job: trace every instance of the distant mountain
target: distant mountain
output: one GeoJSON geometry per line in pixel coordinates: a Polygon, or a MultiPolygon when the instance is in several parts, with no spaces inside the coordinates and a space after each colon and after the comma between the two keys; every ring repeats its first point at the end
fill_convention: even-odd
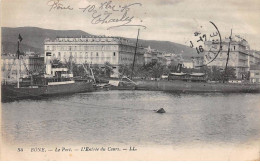
{"type": "MultiPolygon", "coordinates": [[[[92,35],[88,33],[80,30],[57,30],[45,29],[34,27],[20,27],[14,28],[6,27],[2,27],[2,43],[3,49],[2,47],[3,52],[7,52],[14,53],[17,51],[17,39],[19,34],[21,34],[23,38],[21,49],[22,51],[26,51],[30,50],[36,52],[43,53],[44,51],[44,40],[47,38],[54,39],[59,36],[60,37],[72,37],[87,36],[92,35]]],[[[191,57],[192,56],[198,56],[198,55],[195,50],[187,46],[167,41],[142,40],[139,40],[139,43],[145,47],[149,46],[153,49],[157,49],[161,51],[179,54],[183,54],[183,57],[187,59],[191,57]]],[[[129,38],[130,41],[135,43],[137,39],[129,38]]]]}
{"type": "MultiPolygon", "coordinates": [[[[182,55],[184,59],[188,59],[192,57],[196,57],[201,56],[197,54],[196,50],[187,46],[180,44],[168,41],[164,41],[146,40],[139,40],[139,42],[142,46],[146,47],[150,46],[152,49],[156,49],[161,51],[173,53],[178,54],[182,54],[182,55]]],[[[129,39],[133,42],[136,42],[136,39],[129,39]]]]}
{"type": "Polygon", "coordinates": [[[47,38],[54,39],[58,36],[63,37],[69,36],[68,37],[78,36],[85,35],[83,36],[90,35],[90,34],[80,30],[55,30],[45,29],[34,27],[20,27],[16,28],[2,27],[2,39],[3,51],[6,52],[15,53],[17,50],[17,45],[18,35],[21,34],[22,38],[23,38],[21,48],[21,50],[25,51],[30,49],[32,51],[43,53],[44,51],[44,40],[47,38]]]}

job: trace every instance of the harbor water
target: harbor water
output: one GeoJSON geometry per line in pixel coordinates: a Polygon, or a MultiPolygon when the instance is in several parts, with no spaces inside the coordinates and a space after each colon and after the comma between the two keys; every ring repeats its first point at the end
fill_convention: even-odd
{"type": "Polygon", "coordinates": [[[144,145],[178,145],[190,143],[223,143],[221,144],[232,143],[237,144],[260,138],[260,107],[260,94],[233,94],[211,93],[189,94],[180,94],[164,92],[148,91],[106,91],[81,93],[65,96],[58,96],[35,100],[24,100],[2,103],[2,135],[4,143],[30,146],[50,144],[73,144],[77,145],[92,144],[111,144],[109,143],[144,145]],[[163,107],[167,113],[159,114],[152,111],[163,107]]]}

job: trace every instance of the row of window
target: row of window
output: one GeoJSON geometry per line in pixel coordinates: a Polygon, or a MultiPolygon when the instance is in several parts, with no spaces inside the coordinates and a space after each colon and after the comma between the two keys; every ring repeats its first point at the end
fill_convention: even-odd
{"type": "Polygon", "coordinates": [[[75,41],[90,42],[96,42],[94,41],[98,42],[100,41],[103,42],[107,42],[105,41],[110,42],[117,39],[111,38],[59,38],[55,40],[57,41],[64,42],[68,42],[66,41],[71,42],[75,41]]]}
{"type": "MultiPolygon", "coordinates": [[[[82,52],[80,52],[79,55],[80,58],[83,58],[83,56],[86,57],[90,56],[91,57],[95,57],[93,56],[98,57],[105,58],[111,56],[108,54],[105,55],[104,53],[99,54],[101,53],[98,52],[89,52],[91,53],[85,52],[84,56],[82,52]],[[107,56],[108,55],[110,56],[107,56]]],[[[75,57],[77,57],[78,53],[77,52],[73,53],[74,52],[69,52],[68,55],[75,57]]],[[[61,56],[61,52],[58,52],[57,56],[56,54],[53,54],[53,57],[57,57],[61,56]]],[[[114,57],[116,57],[116,52],[113,52],[111,55],[114,57]]],[[[62,54],[65,56],[67,56],[67,53],[65,52],[62,54]]]]}
{"type": "Polygon", "coordinates": [[[258,78],[253,78],[249,80],[254,83],[259,83],[260,81],[260,79],[258,78]]]}
{"type": "MultiPolygon", "coordinates": [[[[23,63],[28,64],[32,64],[30,63],[38,64],[42,64],[43,62],[43,60],[31,59],[29,60],[22,60],[21,64],[25,64],[23,63]]],[[[18,59],[2,59],[2,62],[6,64],[9,64],[7,63],[12,64],[16,64],[17,60],[18,59]]]]}
{"type": "Polygon", "coordinates": [[[107,46],[103,45],[93,46],[87,46],[79,45],[77,46],[46,46],[46,50],[49,51],[57,51],[55,50],[62,51],[82,51],[97,50],[118,50],[118,46],[112,45],[105,45],[107,46]]]}
{"type": "Polygon", "coordinates": [[[252,72],[251,71],[251,76],[255,76],[260,74],[259,72],[254,72],[256,73],[252,72]]]}
{"type": "MultiPolygon", "coordinates": [[[[31,70],[31,69],[35,69],[42,68],[43,67],[43,63],[41,64],[28,64],[30,65],[26,64],[26,68],[31,70]]],[[[11,64],[5,64],[5,62],[2,66],[2,69],[7,70],[13,67],[14,69],[16,65],[11,65],[13,64],[9,65],[11,64]]],[[[25,67],[22,63],[21,68],[22,70],[25,69],[25,67]]]]}

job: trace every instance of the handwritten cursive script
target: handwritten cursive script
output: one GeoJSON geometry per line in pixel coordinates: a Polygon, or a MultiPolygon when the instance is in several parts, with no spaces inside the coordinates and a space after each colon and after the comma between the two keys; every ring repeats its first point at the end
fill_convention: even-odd
{"type": "MultiPolygon", "coordinates": [[[[134,20],[135,16],[129,14],[130,10],[135,6],[142,6],[142,4],[140,3],[134,3],[123,5],[116,5],[111,1],[106,1],[108,2],[103,2],[98,5],[99,6],[93,5],[89,5],[85,7],[81,8],[79,8],[83,13],[87,13],[91,15],[92,18],[91,23],[94,24],[116,24],[107,28],[110,29],[123,26],[136,26],[146,28],[146,26],[133,24],[130,23],[134,20]]],[[[143,20],[139,21],[142,22],[142,21],[143,20]]]]}
{"type": "MultiPolygon", "coordinates": [[[[132,26],[141,27],[145,29],[147,27],[145,26],[140,24],[143,22],[140,18],[136,18],[134,14],[133,9],[135,7],[140,7],[143,5],[140,3],[118,4],[116,4],[110,0],[108,1],[102,2],[98,4],[88,4],[87,6],[83,7],[75,8],[76,11],[76,9],[80,10],[85,14],[90,16],[91,18],[90,23],[95,24],[107,24],[112,25],[106,29],[110,29],[125,26],[132,26]],[[137,22],[137,24],[133,24],[132,22],[137,22]]],[[[49,11],[58,10],[73,10],[75,9],[69,5],[65,5],[65,2],[62,0],[49,0],[46,4],[50,7],[49,11]]]]}
{"type": "Polygon", "coordinates": [[[49,12],[50,11],[54,10],[52,9],[61,10],[73,10],[73,9],[70,5],[66,5],[66,7],[62,2],[62,0],[49,0],[47,3],[48,6],[50,6],[49,12]]]}

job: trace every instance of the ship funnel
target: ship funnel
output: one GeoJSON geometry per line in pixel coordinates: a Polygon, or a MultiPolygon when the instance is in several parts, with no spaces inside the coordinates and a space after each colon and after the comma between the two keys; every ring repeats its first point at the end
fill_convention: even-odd
{"type": "Polygon", "coordinates": [[[182,64],[178,63],[177,69],[177,73],[181,73],[182,69],[182,64]]]}
{"type": "Polygon", "coordinates": [[[46,52],[45,59],[46,70],[46,74],[49,75],[51,74],[52,67],[51,64],[51,52],[46,52]]]}

